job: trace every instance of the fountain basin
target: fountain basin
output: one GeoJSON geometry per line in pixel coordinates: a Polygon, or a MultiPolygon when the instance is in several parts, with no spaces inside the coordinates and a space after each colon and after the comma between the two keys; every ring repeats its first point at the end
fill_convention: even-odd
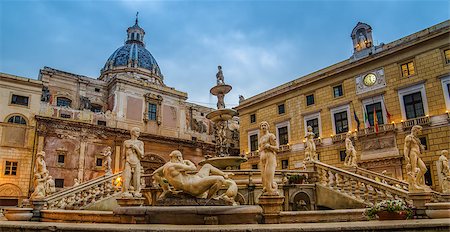
{"type": "Polygon", "coordinates": [[[215,167],[222,170],[235,170],[242,163],[247,161],[248,159],[244,157],[236,156],[227,156],[223,157],[216,157],[207,159],[199,162],[199,165],[210,164],[215,167]]]}
{"type": "Polygon", "coordinates": [[[32,218],[33,214],[32,212],[33,208],[24,208],[15,207],[11,208],[4,208],[4,215],[8,221],[28,221],[32,218]]]}
{"type": "Polygon", "coordinates": [[[231,91],[232,87],[230,85],[224,84],[219,84],[221,85],[217,85],[212,88],[211,87],[210,93],[215,96],[220,95],[220,94],[224,95],[231,91]]]}
{"type": "Polygon", "coordinates": [[[225,121],[232,119],[233,117],[237,115],[237,111],[236,111],[232,109],[220,109],[211,112],[206,115],[206,117],[214,122],[225,121]]]}

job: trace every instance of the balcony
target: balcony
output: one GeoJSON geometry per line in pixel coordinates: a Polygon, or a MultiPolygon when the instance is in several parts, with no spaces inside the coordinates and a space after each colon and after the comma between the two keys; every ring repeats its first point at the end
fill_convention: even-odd
{"type": "Polygon", "coordinates": [[[249,158],[259,157],[259,151],[251,151],[253,152],[246,153],[246,157],[249,158]]]}
{"type": "Polygon", "coordinates": [[[429,125],[431,124],[430,118],[427,114],[427,116],[411,119],[401,122],[402,124],[402,128],[405,129],[410,128],[416,125],[422,125],[420,126],[429,125]]]}
{"type": "Polygon", "coordinates": [[[332,142],[334,143],[344,141],[346,138],[346,133],[341,133],[339,134],[334,135],[330,138],[332,138],[332,142]]]}
{"type": "Polygon", "coordinates": [[[375,127],[365,128],[361,130],[357,131],[357,136],[359,137],[366,136],[379,133],[383,133],[391,131],[395,131],[396,129],[395,124],[391,123],[393,124],[383,124],[378,126],[378,132],[376,132],[375,127]]]}
{"type": "Polygon", "coordinates": [[[284,144],[286,145],[280,145],[279,147],[279,151],[280,153],[287,152],[291,151],[291,146],[288,144],[284,144]]]}

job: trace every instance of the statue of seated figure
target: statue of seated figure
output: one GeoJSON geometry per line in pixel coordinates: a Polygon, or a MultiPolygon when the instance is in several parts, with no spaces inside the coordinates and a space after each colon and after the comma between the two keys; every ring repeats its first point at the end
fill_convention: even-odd
{"type": "Polygon", "coordinates": [[[225,173],[209,164],[204,164],[197,173],[187,173],[189,172],[198,170],[194,163],[189,160],[183,160],[181,151],[175,150],[169,155],[171,160],[153,172],[153,179],[160,185],[164,192],[159,197],[159,199],[164,199],[168,193],[176,194],[182,192],[197,198],[204,198],[211,199],[218,191],[222,186],[226,186],[227,190],[225,193],[214,199],[222,199],[231,204],[236,205],[235,199],[238,189],[236,184],[233,180],[229,178],[230,174],[225,173]]]}

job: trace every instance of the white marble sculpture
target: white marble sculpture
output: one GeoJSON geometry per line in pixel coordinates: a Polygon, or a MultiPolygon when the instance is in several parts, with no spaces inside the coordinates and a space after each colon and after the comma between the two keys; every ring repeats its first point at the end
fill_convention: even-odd
{"type": "Polygon", "coordinates": [[[111,164],[112,160],[111,156],[112,152],[111,151],[111,147],[109,146],[107,147],[106,147],[103,153],[104,158],[105,162],[104,164],[105,168],[105,175],[112,175],[113,173],[112,174],[111,164]]]}
{"type": "Polygon", "coordinates": [[[122,176],[123,182],[122,193],[123,191],[123,197],[142,197],[141,190],[141,168],[140,159],[142,159],[144,155],[144,143],[138,139],[140,132],[140,128],[135,127],[130,130],[131,139],[124,141],[125,159],[125,163],[123,172],[122,176]]]}
{"type": "Polygon", "coordinates": [[[42,151],[37,153],[36,162],[35,160],[34,177],[34,191],[29,198],[34,199],[40,199],[45,197],[55,192],[55,184],[53,178],[49,175],[49,171],[47,170],[45,160],[44,161],[45,155],[45,153],[46,152],[42,151]]]}
{"type": "Polygon", "coordinates": [[[314,140],[315,136],[315,134],[311,126],[309,126],[308,125],[307,130],[305,137],[305,156],[304,160],[305,162],[317,160],[316,155],[317,157],[316,149],[316,145],[314,140]]]}
{"type": "Polygon", "coordinates": [[[80,185],[80,183],[78,179],[76,178],[74,178],[74,183],[73,187],[75,187],[79,185],[80,185]]]}
{"type": "Polygon", "coordinates": [[[224,78],[222,70],[222,67],[220,66],[218,66],[218,71],[216,75],[217,83],[217,85],[221,85],[225,84],[224,82],[224,78]]]}
{"type": "Polygon", "coordinates": [[[424,151],[424,147],[421,143],[419,138],[417,136],[422,130],[422,126],[416,125],[411,128],[411,133],[405,137],[404,150],[404,156],[406,163],[406,170],[408,178],[409,187],[409,191],[412,192],[428,191],[431,189],[425,185],[424,176],[427,170],[427,168],[425,164],[420,157],[420,154],[424,151]]]}
{"type": "Polygon", "coordinates": [[[442,150],[438,161],[437,162],[437,166],[439,183],[441,187],[441,191],[444,193],[450,193],[450,173],[449,164],[447,156],[448,156],[448,151],[446,150],[442,150]]]}
{"type": "Polygon", "coordinates": [[[346,155],[344,163],[345,166],[350,167],[357,167],[356,159],[357,159],[356,155],[356,151],[354,147],[353,143],[351,139],[352,135],[352,132],[348,131],[350,132],[347,132],[345,141],[346,149],[346,155]]]}
{"type": "Polygon", "coordinates": [[[263,189],[263,195],[278,195],[278,188],[277,184],[274,179],[275,174],[275,170],[277,165],[276,155],[278,151],[278,148],[275,135],[269,132],[269,125],[266,121],[260,122],[259,150],[261,166],[261,174],[263,189]]]}
{"type": "Polygon", "coordinates": [[[182,154],[179,150],[175,150],[170,153],[170,160],[164,165],[153,172],[153,178],[161,187],[163,191],[159,198],[164,199],[168,193],[176,194],[182,192],[198,198],[204,198],[211,199],[223,185],[227,188],[226,192],[216,199],[222,199],[236,206],[235,198],[238,190],[236,183],[228,177],[233,173],[228,174],[220,170],[209,164],[204,164],[197,173],[188,173],[198,170],[194,163],[189,160],[183,160],[182,154]]]}

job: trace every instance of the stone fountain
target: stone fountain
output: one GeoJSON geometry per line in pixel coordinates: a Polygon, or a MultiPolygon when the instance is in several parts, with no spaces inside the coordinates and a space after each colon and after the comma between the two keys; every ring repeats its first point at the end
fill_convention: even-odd
{"type": "Polygon", "coordinates": [[[216,130],[215,129],[216,145],[216,156],[204,160],[199,163],[201,165],[210,164],[220,169],[237,169],[242,162],[246,162],[248,158],[237,156],[230,156],[228,147],[229,149],[227,134],[229,130],[228,121],[238,114],[235,110],[225,108],[225,103],[224,101],[225,95],[231,91],[232,87],[224,82],[224,78],[221,66],[218,66],[218,71],[216,75],[217,82],[216,86],[215,86],[210,89],[210,93],[215,96],[217,96],[218,101],[217,104],[217,109],[211,112],[206,115],[207,118],[214,122],[216,130]]]}

